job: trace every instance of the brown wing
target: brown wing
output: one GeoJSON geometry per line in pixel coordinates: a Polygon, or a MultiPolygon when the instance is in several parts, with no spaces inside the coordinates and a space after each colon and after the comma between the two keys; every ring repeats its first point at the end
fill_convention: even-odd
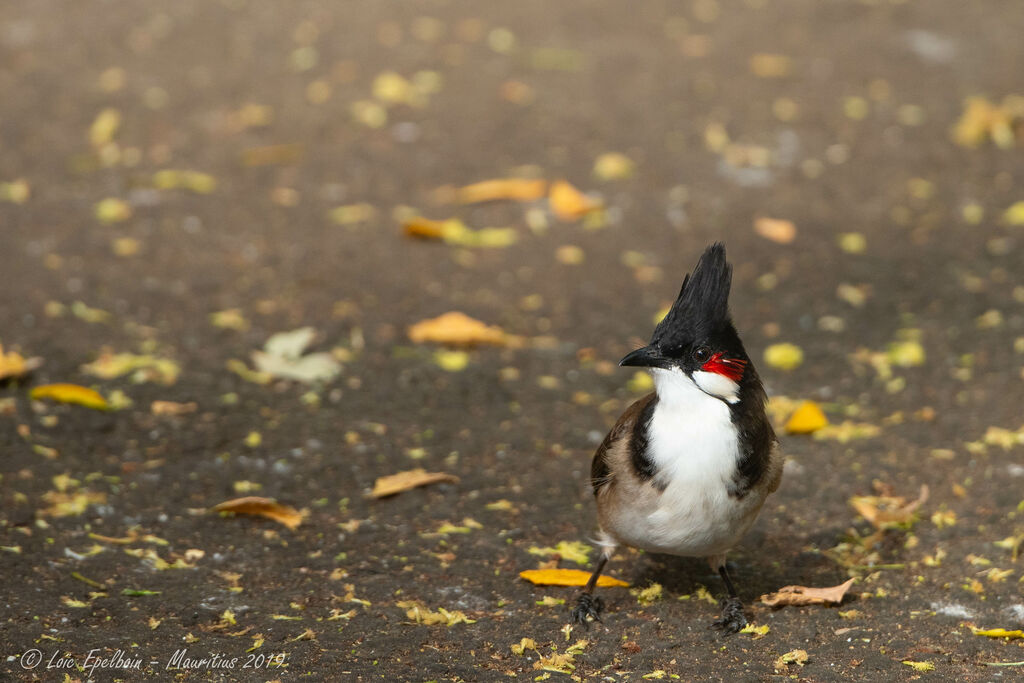
{"type": "Polygon", "coordinates": [[[611,465],[611,453],[627,446],[629,440],[632,436],[637,419],[655,398],[656,394],[652,392],[630,405],[612,428],[596,451],[591,465],[591,487],[596,497],[602,489],[613,482],[613,473],[611,465]]]}

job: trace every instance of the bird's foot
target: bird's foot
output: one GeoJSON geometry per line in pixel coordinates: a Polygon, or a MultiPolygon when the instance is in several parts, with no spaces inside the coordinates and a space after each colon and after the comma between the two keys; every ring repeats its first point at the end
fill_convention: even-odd
{"type": "Polygon", "coordinates": [[[713,623],[712,627],[719,631],[724,635],[730,635],[738,632],[747,625],[747,621],[743,611],[743,607],[742,603],[738,597],[729,597],[722,601],[722,609],[721,618],[713,623]]]}
{"type": "Polygon", "coordinates": [[[585,628],[589,628],[589,620],[591,619],[600,622],[600,614],[603,609],[603,600],[599,597],[595,597],[588,593],[583,593],[578,597],[576,605],[571,612],[571,619],[573,623],[582,624],[585,628]]]}

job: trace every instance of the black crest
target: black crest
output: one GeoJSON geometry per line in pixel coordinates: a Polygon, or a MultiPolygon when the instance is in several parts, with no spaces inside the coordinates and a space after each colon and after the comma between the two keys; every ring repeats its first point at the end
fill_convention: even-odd
{"type": "Polygon", "coordinates": [[[675,341],[673,337],[684,332],[689,339],[706,338],[730,323],[728,300],[731,285],[732,267],[728,264],[724,245],[717,241],[705,250],[692,273],[686,276],[678,296],[668,313],[655,329],[652,340],[671,345],[675,341]]]}

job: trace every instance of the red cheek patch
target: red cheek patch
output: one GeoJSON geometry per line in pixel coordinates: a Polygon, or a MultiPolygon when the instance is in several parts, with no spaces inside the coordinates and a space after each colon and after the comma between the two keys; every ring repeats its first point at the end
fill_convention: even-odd
{"type": "Polygon", "coordinates": [[[744,373],[747,362],[745,360],[724,358],[723,352],[717,352],[709,360],[704,363],[701,369],[704,371],[718,374],[723,376],[734,382],[739,382],[744,373]]]}

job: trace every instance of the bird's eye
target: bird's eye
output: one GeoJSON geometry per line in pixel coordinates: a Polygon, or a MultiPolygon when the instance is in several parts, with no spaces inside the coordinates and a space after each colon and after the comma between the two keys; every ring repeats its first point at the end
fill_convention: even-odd
{"type": "Polygon", "coordinates": [[[693,356],[694,360],[703,363],[710,359],[711,354],[709,349],[705,346],[700,346],[693,352],[693,356]]]}

